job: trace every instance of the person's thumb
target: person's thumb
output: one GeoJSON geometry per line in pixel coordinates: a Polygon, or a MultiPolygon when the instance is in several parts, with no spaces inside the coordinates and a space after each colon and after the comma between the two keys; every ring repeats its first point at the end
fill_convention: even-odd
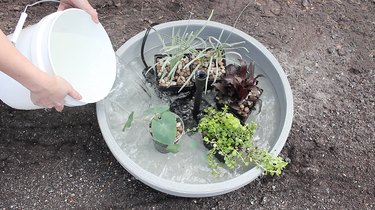
{"type": "Polygon", "coordinates": [[[61,2],[58,7],[57,10],[58,11],[62,11],[69,8],[72,8],[72,6],[66,3],[62,2],[61,2]]]}
{"type": "Polygon", "coordinates": [[[83,10],[85,11],[89,14],[94,22],[98,24],[99,23],[98,14],[96,10],[92,8],[88,10],[83,10]]]}
{"type": "Polygon", "coordinates": [[[75,89],[71,88],[68,93],[68,95],[77,100],[81,100],[82,98],[82,97],[75,89]]]}

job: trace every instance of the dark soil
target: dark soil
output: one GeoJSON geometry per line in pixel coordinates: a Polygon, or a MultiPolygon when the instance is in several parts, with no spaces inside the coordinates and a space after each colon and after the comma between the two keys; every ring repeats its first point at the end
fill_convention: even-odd
{"type": "MultiPolygon", "coordinates": [[[[153,0],[94,0],[93,4],[99,12],[101,21],[112,40],[114,48],[118,49],[124,42],[147,27],[150,23],[192,18],[206,19],[212,9],[216,9],[212,20],[234,26],[239,13],[244,9],[243,13],[235,27],[249,34],[265,45],[278,59],[288,76],[294,95],[295,114],[291,132],[282,154],[290,163],[281,177],[262,177],[240,189],[224,195],[208,198],[180,198],[165,194],[148,187],[128,173],[114,158],[106,145],[98,126],[94,104],[66,109],[61,114],[51,110],[19,111],[0,103],[0,209],[66,209],[70,208],[117,209],[329,209],[375,209],[375,132],[374,127],[375,111],[375,71],[375,0],[256,0],[252,1],[238,0],[229,1],[167,0],[163,1],[153,0]]],[[[29,1],[23,0],[16,1],[0,0],[0,28],[7,33],[12,33],[21,12],[29,1]]],[[[29,9],[28,24],[34,23],[55,10],[54,3],[46,3],[29,9]]]]}

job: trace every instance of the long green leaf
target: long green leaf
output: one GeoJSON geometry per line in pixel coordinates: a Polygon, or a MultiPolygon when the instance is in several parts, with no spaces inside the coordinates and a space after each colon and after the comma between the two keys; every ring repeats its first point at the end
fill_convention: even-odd
{"type": "Polygon", "coordinates": [[[134,112],[131,112],[131,113],[128,118],[127,121],[124,126],[122,130],[123,131],[125,131],[125,129],[130,128],[134,118],[134,112]]]}

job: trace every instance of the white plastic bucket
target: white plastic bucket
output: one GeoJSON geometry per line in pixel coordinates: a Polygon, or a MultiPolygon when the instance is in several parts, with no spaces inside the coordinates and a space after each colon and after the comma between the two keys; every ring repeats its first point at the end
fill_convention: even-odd
{"type": "MultiPolygon", "coordinates": [[[[69,10],[60,11],[53,13],[45,17],[39,22],[22,30],[19,36],[15,47],[36,66],[47,73],[60,76],[66,80],[82,95],[82,99],[79,101],[67,96],[65,99],[65,105],[70,106],[78,106],[99,101],[106,97],[110,91],[115,80],[116,74],[116,57],[110,40],[105,30],[101,24],[97,24],[93,22],[89,14],[79,9],[67,9],[69,10]]],[[[33,104],[30,98],[30,91],[13,79],[1,72],[0,73],[0,99],[8,105],[16,109],[28,110],[42,108],[33,104]]],[[[12,35],[7,37],[11,39],[12,35]]]]}

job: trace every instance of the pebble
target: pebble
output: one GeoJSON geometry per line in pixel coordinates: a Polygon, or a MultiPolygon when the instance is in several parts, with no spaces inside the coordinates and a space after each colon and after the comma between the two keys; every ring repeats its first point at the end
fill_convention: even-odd
{"type": "Polygon", "coordinates": [[[5,161],[0,161],[0,168],[3,169],[6,165],[5,161]]]}
{"type": "Polygon", "coordinates": [[[347,54],[346,50],[342,49],[344,48],[340,48],[338,50],[337,49],[338,55],[343,56],[345,56],[347,54]]]}
{"type": "Polygon", "coordinates": [[[309,0],[302,0],[302,4],[305,8],[306,7],[310,6],[310,4],[309,0]]]}
{"type": "Polygon", "coordinates": [[[54,191],[55,190],[51,187],[47,187],[46,190],[48,193],[53,193],[54,191]]]}
{"type": "Polygon", "coordinates": [[[265,196],[264,196],[261,201],[261,205],[265,205],[268,201],[268,198],[265,196]]]}
{"type": "Polygon", "coordinates": [[[335,51],[335,49],[333,48],[327,48],[327,52],[330,54],[333,54],[335,51]]]}

